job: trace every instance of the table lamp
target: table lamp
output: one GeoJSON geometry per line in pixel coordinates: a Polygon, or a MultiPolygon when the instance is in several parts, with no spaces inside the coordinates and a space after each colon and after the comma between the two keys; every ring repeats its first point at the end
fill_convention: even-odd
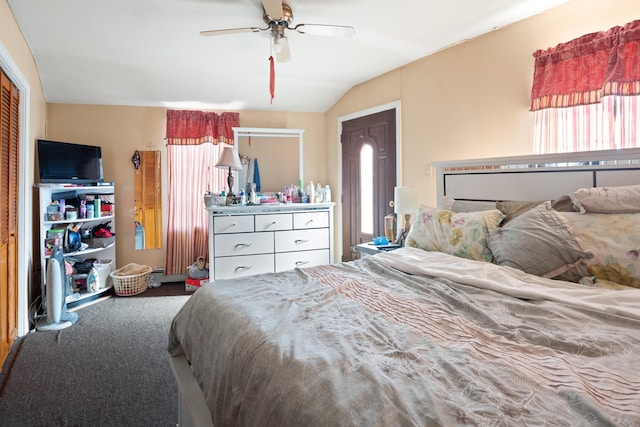
{"type": "Polygon", "coordinates": [[[219,160],[214,167],[223,168],[228,168],[228,173],[227,182],[229,187],[228,196],[234,197],[233,190],[234,178],[231,170],[243,170],[240,160],[238,152],[231,147],[224,147],[221,155],[219,160]]]}
{"type": "Polygon", "coordinates": [[[408,187],[394,187],[394,212],[399,215],[404,213],[404,223],[402,228],[399,228],[396,243],[403,245],[408,232],[411,226],[411,214],[417,212],[418,208],[418,198],[416,189],[408,187]]]}

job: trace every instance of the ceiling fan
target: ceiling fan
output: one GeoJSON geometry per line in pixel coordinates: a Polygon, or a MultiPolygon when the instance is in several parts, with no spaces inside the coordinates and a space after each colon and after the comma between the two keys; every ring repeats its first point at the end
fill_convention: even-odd
{"type": "Polygon", "coordinates": [[[237,33],[248,32],[259,32],[269,30],[271,31],[272,48],[276,56],[278,62],[286,62],[291,59],[291,55],[287,38],[285,34],[285,30],[294,30],[302,34],[306,34],[327,36],[350,37],[355,33],[354,27],[350,26],[319,24],[298,24],[292,27],[293,19],[293,14],[291,6],[282,0],[262,0],[263,12],[263,19],[267,26],[263,28],[259,27],[248,27],[225,29],[202,31],[199,35],[206,36],[214,36],[237,33]]]}

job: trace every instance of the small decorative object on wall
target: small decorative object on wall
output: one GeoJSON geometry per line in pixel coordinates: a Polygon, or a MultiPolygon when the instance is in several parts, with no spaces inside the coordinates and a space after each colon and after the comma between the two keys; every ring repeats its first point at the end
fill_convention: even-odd
{"type": "Polygon", "coordinates": [[[140,154],[138,150],[135,150],[135,151],[131,159],[135,169],[138,170],[140,166],[141,161],[140,156],[140,154]]]}

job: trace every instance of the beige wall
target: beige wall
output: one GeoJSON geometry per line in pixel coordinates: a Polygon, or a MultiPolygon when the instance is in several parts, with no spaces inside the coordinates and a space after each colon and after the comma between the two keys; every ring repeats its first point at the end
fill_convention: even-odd
{"type": "MultiPolygon", "coordinates": [[[[118,267],[130,262],[164,268],[166,248],[137,251],[134,246],[134,169],[130,160],[135,150],[160,150],[163,174],[164,221],[166,225],[167,163],[165,142],[166,112],[165,108],[86,105],[49,104],[47,108],[47,139],[102,146],[105,181],[114,181],[116,188],[116,233],[117,237],[116,254],[118,267]]],[[[326,138],[324,130],[324,115],[316,113],[279,113],[242,111],[240,115],[240,125],[244,127],[279,127],[304,129],[305,179],[325,182],[325,152],[323,144],[326,138]]],[[[279,152],[274,151],[260,158],[260,163],[280,162],[279,152]]],[[[293,168],[296,177],[297,165],[282,164],[282,168],[293,168]]]]}
{"type": "Polygon", "coordinates": [[[340,176],[338,130],[339,117],[394,101],[401,101],[401,114],[402,152],[401,156],[402,184],[420,188],[421,202],[432,205],[436,203],[435,178],[429,175],[431,162],[446,160],[528,154],[532,154],[533,115],[528,111],[530,90],[533,71],[533,52],[538,49],[545,49],[587,33],[604,30],[640,18],[640,3],[636,0],[574,0],[555,9],[434,54],[355,87],[343,96],[326,114],[328,175],[332,187],[338,188],[340,176]]]}

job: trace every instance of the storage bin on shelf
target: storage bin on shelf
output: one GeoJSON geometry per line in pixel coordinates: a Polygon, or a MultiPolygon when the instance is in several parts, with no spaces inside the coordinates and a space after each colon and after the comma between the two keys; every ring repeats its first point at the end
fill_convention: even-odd
{"type": "Polygon", "coordinates": [[[115,294],[119,296],[131,296],[139,294],[147,290],[149,278],[153,270],[153,267],[131,263],[110,273],[115,294]]]}
{"type": "Polygon", "coordinates": [[[90,238],[82,239],[82,242],[87,244],[89,248],[105,248],[112,244],[115,240],[114,236],[110,237],[102,238],[90,238]]]}

